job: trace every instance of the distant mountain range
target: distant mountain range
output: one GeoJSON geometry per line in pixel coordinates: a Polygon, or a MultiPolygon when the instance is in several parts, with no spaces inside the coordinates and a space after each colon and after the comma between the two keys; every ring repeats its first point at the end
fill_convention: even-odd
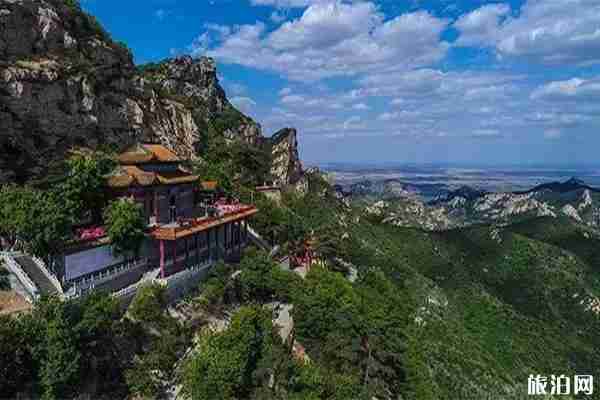
{"type": "Polygon", "coordinates": [[[563,182],[554,182],[542,184],[525,191],[507,192],[486,192],[467,186],[463,186],[455,190],[449,190],[431,185],[423,186],[412,184],[405,184],[395,179],[378,182],[367,181],[353,184],[345,188],[337,186],[338,196],[349,203],[363,207],[367,213],[380,218],[385,222],[400,226],[413,226],[431,230],[442,230],[482,223],[492,223],[505,224],[519,221],[526,218],[545,216],[551,217],[566,216],[580,223],[596,227],[600,227],[600,190],[575,177],[563,182]]]}

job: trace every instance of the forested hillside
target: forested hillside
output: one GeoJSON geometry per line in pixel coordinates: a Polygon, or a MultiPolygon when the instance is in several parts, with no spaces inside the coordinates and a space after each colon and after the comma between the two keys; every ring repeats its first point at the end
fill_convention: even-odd
{"type": "Polygon", "coordinates": [[[506,227],[483,226],[433,233],[385,225],[363,218],[328,195],[327,185],[315,177],[310,194],[287,194],[280,205],[261,199],[265,212],[254,223],[263,233],[274,232],[283,252],[294,252],[308,236],[324,266],[314,266],[305,278],[284,269],[265,253],[251,249],[239,265],[220,265],[193,295],[168,309],[158,288],[140,293],[124,318],[107,298],[92,298],[77,304],[40,303],[32,315],[2,320],[3,393],[30,391],[60,398],[84,391],[105,398],[123,398],[135,394],[151,399],[167,390],[177,390],[178,398],[367,399],[520,399],[526,397],[528,374],[593,374],[600,366],[599,275],[595,260],[600,256],[597,233],[566,219],[557,225],[553,219],[535,219],[506,227]],[[274,324],[273,301],[292,305],[295,346],[283,343],[274,324]],[[64,370],[59,379],[48,371],[64,370]]]}

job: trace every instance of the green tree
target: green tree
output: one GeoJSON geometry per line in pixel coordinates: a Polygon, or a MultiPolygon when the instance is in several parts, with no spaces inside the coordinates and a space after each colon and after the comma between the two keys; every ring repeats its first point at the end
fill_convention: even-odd
{"type": "Polygon", "coordinates": [[[19,240],[33,253],[43,257],[56,252],[71,235],[71,226],[66,207],[54,193],[40,191],[27,187],[20,187],[12,185],[6,185],[0,189],[0,232],[13,243],[19,240]]]}
{"type": "Polygon", "coordinates": [[[189,397],[197,400],[246,398],[253,389],[261,385],[257,375],[258,368],[261,360],[270,350],[273,345],[273,334],[270,314],[261,308],[255,307],[243,307],[234,316],[228,329],[220,333],[205,332],[201,337],[196,350],[186,365],[183,377],[183,389],[189,397]]]}
{"type": "Polygon", "coordinates": [[[261,251],[251,248],[245,254],[240,264],[241,272],[239,279],[240,289],[242,297],[245,301],[249,301],[253,300],[261,302],[267,302],[271,301],[275,298],[286,301],[290,299],[294,290],[301,285],[301,279],[294,273],[290,271],[284,271],[279,266],[265,251],[261,251]]]}
{"type": "Polygon", "coordinates": [[[14,397],[18,391],[23,389],[23,384],[32,380],[35,374],[34,370],[35,366],[29,345],[32,338],[27,336],[28,331],[26,325],[30,320],[25,318],[6,316],[0,316],[0,391],[3,397],[10,398],[14,397]]]}
{"type": "Polygon", "coordinates": [[[43,398],[50,399],[63,398],[73,390],[73,385],[77,380],[80,371],[79,364],[81,355],[77,346],[78,339],[73,327],[74,323],[73,316],[68,310],[69,305],[54,297],[40,299],[36,304],[32,314],[33,326],[29,328],[32,334],[29,339],[32,343],[32,353],[39,368],[37,374],[43,393],[43,398]]]}
{"type": "Polygon", "coordinates": [[[54,320],[49,321],[46,328],[45,349],[46,354],[41,364],[40,377],[45,399],[53,399],[62,397],[67,391],[71,389],[70,385],[74,383],[79,371],[79,354],[76,349],[76,345],[72,332],[69,328],[68,323],[63,317],[59,317],[54,320]]]}
{"type": "Polygon", "coordinates": [[[127,199],[119,199],[110,203],[104,213],[104,217],[108,235],[112,242],[114,250],[118,254],[137,254],[141,246],[145,236],[144,232],[146,227],[143,212],[140,206],[127,199]]]}
{"type": "Polygon", "coordinates": [[[283,244],[287,218],[287,210],[276,202],[262,195],[257,195],[255,198],[255,204],[260,212],[253,217],[252,222],[253,228],[262,234],[264,238],[278,244],[283,244]]]}
{"type": "Polygon", "coordinates": [[[106,180],[105,176],[114,169],[115,165],[114,161],[104,153],[94,153],[92,154],[77,154],[66,161],[67,176],[59,186],[58,191],[65,204],[67,209],[70,210],[74,222],[79,222],[87,211],[93,220],[99,221],[101,216],[100,211],[103,207],[106,201],[105,191],[106,180]]]}
{"type": "Polygon", "coordinates": [[[320,267],[313,267],[305,279],[305,284],[302,290],[298,292],[294,299],[294,307],[293,312],[297,334],[301,338],[317,340],[326,338],[329,334],[337,332],[353,332],[356,323],[357,307],[359,299],[351,284],[342,274],[330,271],[320,267]]]}

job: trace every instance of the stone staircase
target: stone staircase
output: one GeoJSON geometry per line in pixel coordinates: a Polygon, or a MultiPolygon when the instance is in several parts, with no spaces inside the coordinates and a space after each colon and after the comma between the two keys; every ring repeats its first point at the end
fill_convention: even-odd
{"type": "Polygon", "coordinates": [[[30,256],[26,255],[19,255],[14,257],[14,259],[31,280],[35,284],[41,295],[59,295],[59,291],[57,289],[50,280],[40,269],[38,265],[30,256]]]}

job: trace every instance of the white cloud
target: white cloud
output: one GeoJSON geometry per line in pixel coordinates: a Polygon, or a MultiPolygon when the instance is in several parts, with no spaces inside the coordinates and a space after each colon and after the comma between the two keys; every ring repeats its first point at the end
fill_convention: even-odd
{"type": "Polygon", "coordinates": [[[347,131],[348,130],[355,130],[364,128],[366,126],[365,124],[359,116],[353,116],[344,121],[343,126],[343,130],[347,131]]]}
{"type": "Polygon", "coordinates": [[[600,77],[587,80],[579,78],[574,78],[563,81],[556,81],[550,82],[541,86],[534,91],[531,96],[532,99],[538,99],[552,101],[577,100],[586,100],[600,101],[600,77]]]}
{"type": "Polygon", "coordinates": [[[367,104],[363,103],[359,103],[352,106],[352,109],[360,111],[363,111],[370,110],[370,108],[367,104]]]}
{"type": "Polygon", "coordinates": [[[397,119],[399,115],[398,112],[385,112],[381,114],[376,118],[380,121],[391,121],[397,119]]]}
{"type": "Polygon", "coordinates": [[[269,36],[268,43],[274,49],[283,50],[300,49],[309,46],[315,48],[328,48],[340,43],[345,40],[366,33],[375,26],[382,23],[383,16],[377,12],[376,6],[371,3],[360,3],[355,5],[338,2],[313,6],[309,7],[299,19],[287,22],[269,36]]]}
{"type": "Polygon", "coordinates": [[[305,101],[304,97],[303,97],[299,95],[286,95],[281,98],[281,103],[289,105],[292,104],[304,103],[305,101]]]}
{"type": "Polygon", "coordinates": [[[508,15],[508,5],[484,6],[462,17],[454,25],[461,33],[457,45],[481,45],[494,47],[500,57],[521,57],[547,64],[571,64],[586,65],[600,62],[600,0],[528,0],[522,7],[517,17],[508,15]]]}
{"type": "Polygon", "coordinates": [[[458,39],[456,44],[461,45],[495,44],[498,38],[496,37],[499,32],[498,25],[501,18],[506,16],[510,11],[510,7],[505,4],[489,4],[462,16],[456,21],[454,25],[462,34],[458,39]]]}
{"type": "Polygon", "coordinates": [[[449,43],[440,40],[440,34],[448,26],[448,21],[437,18],[423,11],[405,14],[385,21],[377,6],[370,2],[347,3],[339,1],[312,4],[305,10],[300,18],[285,23],[270,33],[263,23],[230,27],[210,28],[201,37],[199,51],[193,51],[194,55],[205,50],[206,34],[212,38],[211,47],[207,54],[222,62],[239,64],[244,66],[277,72],[296,80],[312,81],[327,77],[354,75],[364,73],[405,70],[432,64],[442,59],[449,48],[449,43]]]}

